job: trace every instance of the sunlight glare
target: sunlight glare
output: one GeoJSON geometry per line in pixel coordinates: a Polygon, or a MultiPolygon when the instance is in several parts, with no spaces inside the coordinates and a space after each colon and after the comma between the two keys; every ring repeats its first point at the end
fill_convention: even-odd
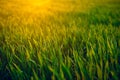
{"type": "Polygon", "coordinates": [[[42,6],[50,2],[50,0],[27,0],[27,3],[33,6],[42,6]]]}

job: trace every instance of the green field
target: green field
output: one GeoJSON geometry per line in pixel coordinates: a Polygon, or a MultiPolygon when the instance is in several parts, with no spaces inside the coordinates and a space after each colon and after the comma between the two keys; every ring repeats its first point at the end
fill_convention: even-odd
{"type": "Polygon", "coordinates": [[[0,0],[0,80],[119,80],[120,78],[120,0],[25,0],[0,0]]]}

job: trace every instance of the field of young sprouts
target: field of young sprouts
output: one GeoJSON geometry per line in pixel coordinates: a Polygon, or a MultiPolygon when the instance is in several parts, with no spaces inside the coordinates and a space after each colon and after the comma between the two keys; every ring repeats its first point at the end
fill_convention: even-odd
{"type": "Polygon", "coordinates": [[[120,78],[120,20],[120,0],[0,0],[0,80],[119,80],[120,78]]]}

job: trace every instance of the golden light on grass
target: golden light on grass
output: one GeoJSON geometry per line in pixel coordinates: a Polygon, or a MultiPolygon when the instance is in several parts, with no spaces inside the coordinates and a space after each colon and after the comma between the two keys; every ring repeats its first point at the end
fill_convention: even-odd
{"type": "Polygon", "coordinates": [[[20,6],[20,8],[21,10],[27,12],[25,11],[32,13],[37,13],[44,12],[44,14],[45,14],[50,3],[50,0],[28,0],[21,2],[22,4],[20,6]]]}
{"type": "Polygon", "coordinates": [[[49,0],[27,0],[27,2],[25,2],[33,6],[43,6],[49,3],[51,1],[49,0]]]}
{"type": "Polygon", "coordinates": [[[100,0],[94,0],[97,3],[93,3],[93,0],[80,0],[0,0],[0,80],[39,80],[46,80],[50,79],[52,80],[56,79],[61,80],[75,80],[73,79],[81,80],[79,79],[86,80],[92,80],[96,79],[101,80],[101,79],[106,80],[112,79],[117,80],[119,79],[120,69],[119,71],[120,65],[120,55],[119,51],[120,43],[120,20],[119,22],[120,14],[119,16],[120,10],[120,6],[113,1],[113,3],[104,2],[106,3],[102,4],[100,0]]]}
{"type": "Polygon", "coordinates": [[[51,0],[9,0],[7,1],[1,1],[2,3],[2,5],[0,5],[5,12],[9,12],[10,14],[15,15],[20,14],[18,15],[26,14],[24,16],[28,14],[28,13],[31,14],[35,14],[37,17],[37,15],[41,15],[41,12],[43,16],[44,15],[48,13],[49,13],[48,9],[51,3],[51,0]]]}
{"type": "Polygon", "coordinates": [[[50,4],[50,0],[25,0],[27,1],[23,1],[17,2],[21,4],[21,6],[20,4],[21,8],[25,9],[30,8],[39,8],[40,9],[49,5],[50,4]]]}

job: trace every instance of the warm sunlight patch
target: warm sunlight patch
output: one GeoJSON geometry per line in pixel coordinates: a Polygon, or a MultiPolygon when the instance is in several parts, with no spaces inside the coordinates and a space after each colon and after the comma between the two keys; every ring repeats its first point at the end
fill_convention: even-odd
{"type": "Polygon", "coordinates": [[[36,13],[40,13],[41,12],[45,14],[48,10],[47,9],[51,2],[50,1],[52,0],[9,0],[5,1],[7,0],[2,0],[1,2],[2,4],[0,6],[4,11],[7,11],[12,14],[20,14],[25,13],[23,14],[33,13],[31,14],[36,13]]]}
{"type": "Polygon", "coordinates": [[[24,3],[29,4],[35,6],[42,6],[50,2],[50,0],[28,0],[24,1],[24,3]]]}
{"type": "MultiPolygon", "coordinates": [[[[46,10],[46,9],[49,5],[50,4],[50,0],[25,0],[27,1],[22,1],[20,5],[21,9],[21,10],[26,11],[27,11],[34,13],[39,12],[46,10]]],[[[19,3],[20,3],[20,2],[19,1],[19,3]]]]}

